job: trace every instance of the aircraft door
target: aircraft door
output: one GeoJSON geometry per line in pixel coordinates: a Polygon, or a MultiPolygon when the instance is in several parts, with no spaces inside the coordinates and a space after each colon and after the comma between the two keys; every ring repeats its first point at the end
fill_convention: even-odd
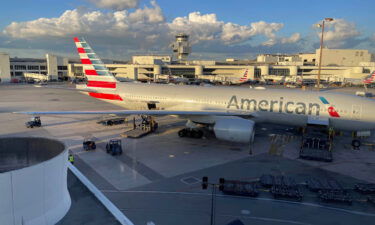
{"type": "Polygon", "coordinates": [[[156,104],[158,103],[154,102],[150,102],[148,103],[147,104],[147,108],[150,110],[158,110],[159,109],[156,104]]]}
{"type": "Polygon", "coordinates": [[[352,105],[352,111],[351,113],[352,119],[357,120],[361,119],[362,110],[362,106],[360,105],[352,105]]]}

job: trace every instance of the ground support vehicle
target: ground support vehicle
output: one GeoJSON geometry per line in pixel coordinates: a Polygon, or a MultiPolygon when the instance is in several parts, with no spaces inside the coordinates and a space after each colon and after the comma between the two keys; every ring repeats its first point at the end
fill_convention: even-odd
{"type": "Polygon", "coordinates": [[[121,140],[119,139],[111,139],[106,145],[106,151],[108,154],[115,155],[121,155],[123,151],[122,148],[121,140]]]}
{"type": "Polygon", "coordinates": [[[25,124],[27,128],[40,127],[41,127],[42,123],[41,125],[41,120],[39,116],[35,116],[37,117],[32,117],[30,121],[26,122],[25,124]]]}
{"type": "Polygon", "coordinates": [[[96,149],[96,145],[95,141],[91,140],[93,139],[87,138],[85,140],[84,138],[83,144],[83,148],[85,151],[94,150],[96,149]]]}

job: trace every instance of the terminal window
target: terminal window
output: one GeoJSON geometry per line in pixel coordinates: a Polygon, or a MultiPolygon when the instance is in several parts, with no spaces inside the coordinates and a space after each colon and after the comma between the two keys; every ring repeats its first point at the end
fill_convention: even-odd
{"type": "Polygon", "coordinates": [[[289,69],[279,68],[270,68],[269,71],[269,75],[273,75],[286,76],[290,75],[290,71],[289,69]]]}
{"type": "Polygon", "coordinates": [[[67,70],[67,66],[58,66],[58,70],[67,70]]]}
{"type": "Polygon", "coordinates": [[[254,78],[261,78],[261,69],[257,68],[255,68],[254,71],[254,78]]]}
{"type": "Polygon", "coordinates": [[[28,65],[27,68],[29,70],[39,70],[39,66],[37,65],[28,65]]]}
{"type": "Polygon", "coordinates": [[[14,66],[15,70],[26,70],[26,65],[16,65],[14,66]]]}

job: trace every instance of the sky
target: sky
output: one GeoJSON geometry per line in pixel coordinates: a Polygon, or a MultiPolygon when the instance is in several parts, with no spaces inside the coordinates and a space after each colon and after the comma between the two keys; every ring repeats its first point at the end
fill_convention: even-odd
{"type": "Polygon", "coordinates": [[[161,0],[14,0],[2,2],[0,12],[0,52],[7,52],[13,57],[29,57],[42,58],[46,52],[71,57],[77,57],[72,37],[84,37],[95,51],[103,58],[119,60],[128,60],[135,54],[171,54],[170,46],[176,33],[183,32],[189,34],[193,52],[190,59],[210,59],[241,58],[250,59],[261,53],[287,53],[314,52],[319,46],[319,36],[322,29],[315,26],[328,16],[335,20],[326,23],[324,46],[330,48],[351,48],[366,49],[375,54],[375,30],[373,14],[375,7],[375,1],[367,0],[347,1],[297,0],[280,1],[272,0],[263,1],[241,0],[226,1],[210,0],[195,0],[183,1],[161,0]]]}

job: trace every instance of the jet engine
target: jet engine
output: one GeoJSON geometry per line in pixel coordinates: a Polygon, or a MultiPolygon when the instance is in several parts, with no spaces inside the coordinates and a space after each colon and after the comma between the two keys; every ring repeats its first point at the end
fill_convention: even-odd
{"type": "Polygon", "coordinates": [[[239,118],[222,118],[224,119],[217,120],[213,128],[215,134],[217,139],[228,141],[243,143],[248,143],[253,140],[254,136],[254,128],[255,122],[250,120],[239,118]]]}

